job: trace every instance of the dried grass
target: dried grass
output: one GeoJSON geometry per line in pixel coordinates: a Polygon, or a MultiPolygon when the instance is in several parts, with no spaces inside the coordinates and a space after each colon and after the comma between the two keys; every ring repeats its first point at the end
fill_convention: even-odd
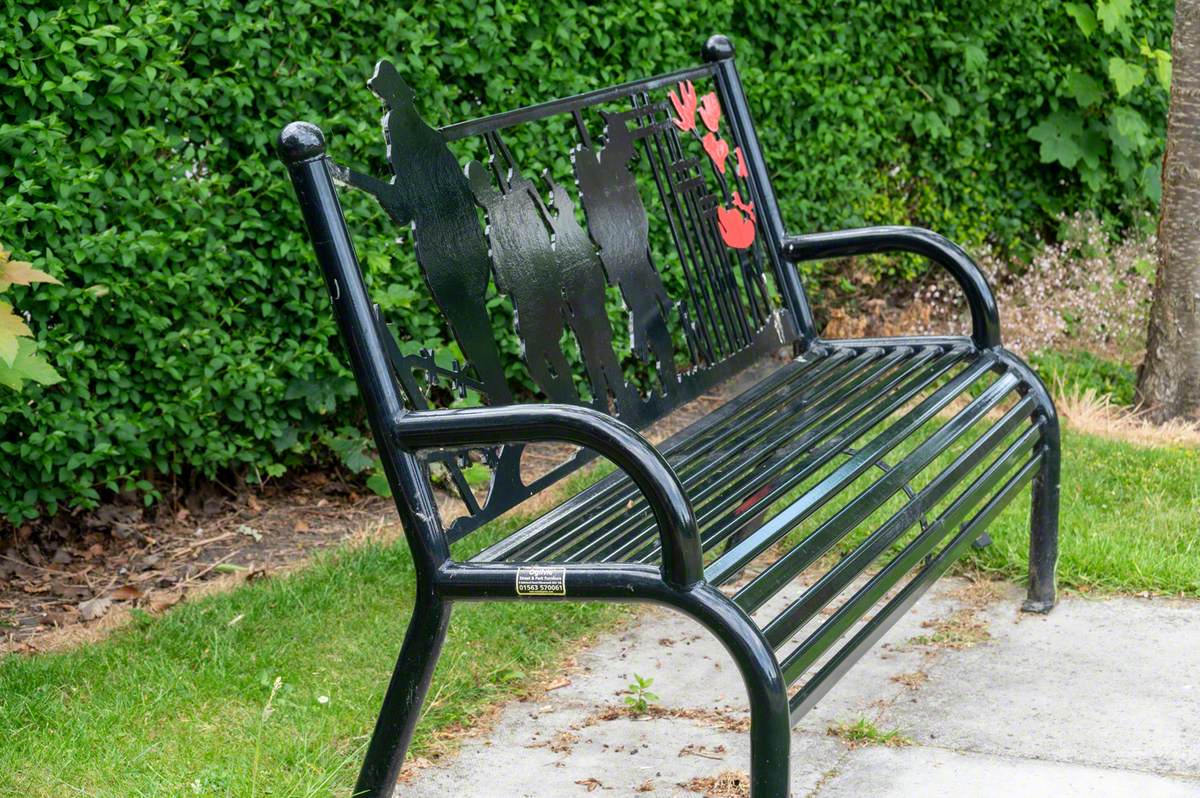
{"type": "Polygon", "coordinates": [[[1177,420],[1158,425],[1148,420],[1143,412],[1115,405],[1108,396],[1097,394],[1093,389],[1068,391],[1060,385],[1056,387],[1056,405],[1061,418],[1075,431],[1148,447],[1179,446],[1200,448],[1200,422],[1177,420]]]}
{"type": "Polygon", "coordinates": [[[750,792],[749,787],[750,783],[748,774],[740,771],[726,771],[712,777],[698,777],[681,786],[692,792],[702,794],[708,798],[749,798],[750,792]]]}

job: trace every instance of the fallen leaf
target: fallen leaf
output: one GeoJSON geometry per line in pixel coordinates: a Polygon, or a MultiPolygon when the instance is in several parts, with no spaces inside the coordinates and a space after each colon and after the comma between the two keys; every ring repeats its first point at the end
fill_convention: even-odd
{"type": "Polygon", "coordinates": [[[553,691],[568,686],[572,684],[571,680],[565,677],[561,677],[550,684],[546,687],[546,691],[553,691]]]}
{"type": "Polygon", "coordinates": [[[134,600],[141,598],[143,594],[141,590],[135,586],[131,585],[123,585],[115,590],[110,594],[110,598],[121,601],[134,600]]]}
{"type": "Polygon", "coordinates": [[[599,788],[603,787],[602,783],[597,778],[589,778],[582,780],[576,780],[575,784],[580,785],[585,787],[587,792],[592,792],[599,788]]]}
{"type": "Polygon", "coordinates": [[[111,606],[111,599],[104,597],[95,597],[95,598],[82,602],[77,606],[81,617],[85,621],[89,621],[97,619],[101,617],[107,613],[111,606]]]}
{"type": "Polygon", "coordinates": [[[153,595],[149,601],[148,607],[151,612],[156,613],[162,612],[178,603],[182,599],[182,594],[178,592],[171,592],[167,593],[160,593],[153,595]]]}

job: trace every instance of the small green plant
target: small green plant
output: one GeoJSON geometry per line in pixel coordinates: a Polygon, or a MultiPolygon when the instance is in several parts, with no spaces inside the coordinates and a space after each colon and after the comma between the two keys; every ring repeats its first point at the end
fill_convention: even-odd
{"type": "MultiPolygon", "coordinates": [[[[9,302],[0,301],[0,384],[19,392],[26,381],[33,381],[43,385],[51,385],[62,381],[62,377],[38,352],[31,330],[22,315],[17,312],[9,302]]],[[[45,272],[32,268],[31,263],[11,259],[11,253],[0,247],[0,293],[15,285],[29,286],[35,283],[61,284],[57,280],[45,272]]]]}
{"type": "Polygon", "coordinates": [[[631,714],[638,716],[646,714],[650,708],[650,704],[659,700],[659,696],[649,690],[654,680],[653,678],[646,678],[634,673],[634,681],[628,685],[627,694],[624,700],[631,714]]]}
{"type": "Polygon", "coordinates": [[[861,718],[853,723],[844,723],[831,726],[827,729],[827,734],[841,739],[851,748],[878,745],[889,747],[902,747],[911,745],[913,741],[898,730],[881,730],[871,721],[865,718],[861,718]]]}

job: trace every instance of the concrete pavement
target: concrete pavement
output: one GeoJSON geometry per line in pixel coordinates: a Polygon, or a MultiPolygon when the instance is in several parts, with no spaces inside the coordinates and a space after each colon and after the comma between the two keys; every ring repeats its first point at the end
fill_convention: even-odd
{"type": "MultiPolygon", "coordinates": [[[[1047,617],[1019,613],[1020,590],[1010,585],[949,579],[938,584],[792,732],[792,790],[795,797],[838,798],[845,796],[1137,796],[1141,798],[1200,796],[1200,602],[1122,598],[1099,600],[1068,597],[1047,617]],[[862,718],[881,731],[897,730],[904,745],[858,745],[829,731],[862,718]]],[[[506,707],[490,734],[465,740],[460,754],[442,765],[422,770],[396,790],[396,798],[430,798],[449,795],[526,797],[603,795],[683,798],[739,796],[733,773],[748,770],[747,714],[738,673],[715,639],[683,617],[652,608],[633,625],[582,653],[568,683],[536,702],[516,702],[506,707]],[[623,692],[635,674],[655,679],[651,689],[660,696],[649,717],[633,718],[622,710],[623,692]]]]}

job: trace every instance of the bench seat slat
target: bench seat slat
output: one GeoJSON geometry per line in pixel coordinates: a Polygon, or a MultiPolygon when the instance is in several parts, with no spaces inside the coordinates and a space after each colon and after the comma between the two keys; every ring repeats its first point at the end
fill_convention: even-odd
{"type": "Polygon", "coordinates": [[[747,612],[753,612],[785,585],[864,521],[944,450],[960,438],[1016,388],[1018,379],[1007,373],[900,461],[885,472],[871,485],[823,523],[801,543],[776,560],[737,593],[734,600],[747,612]]]}
{"type": "MultiPolygon", "coordinates": [[[[759,464],[758,470],[748,472],[733,481],[737,497],[753,496],[756,506],[769,507],[786,494],[795,482],[797,469],[801,471],[800,481],[844,450],[843,442],[870,428],[958,364],[962,353],[950,352],[926,365],[895,373],[876,390],[857,397],[849,404],[840,406],[814,424],[792,431],[795,439],[780,441],[773,457],[759,464]],[[839,426],[833,414],[844,414],[843,418],[852,420],[851,425],[839,426]]],[[[738,502],[701,508],[698,513],[704,550],[709,551],[724,540],[735,540],[751,531],[755,524],[756,513],[740,512],[738,502]]],[[[639,562],[650,562],[658,555],[657,536],[647,533],[646,543],[633,560],[639,562]]]]}
{"type": "Polygon", "coordinates": [[[780,661],[784,676],[790,683],[802,675],[869,607],[881,598],[923,557],[929,553],[945,535],[981,502],[1020,460],[1032,450],[1039,437],[1038,428],[1032,428],[1009,446],[1001,456],[982,474],[925,530],[896,557],[877,573],[812,634],[780,661]]]}
{"type": "MultiPolygon", "coordinates": [[[[747,538],[736,545],[706,569],[706,579],[715,584],[722,584],[737,573],[790,530],[815,512],[922,425],[934,417],[996,365],[995,357],[985,354],[980,356],[967,368],[918,404],[896,423],[888,427],[828,476],[747,538]]],[[[824,450],[823,454],[788,478],[777,490],[781,496],[801,483],[853,441],[849,436],[839,435],[824,450]]]]}
{"type": "MultiPolygon", "coordinates": [[[[986,528],[1015,495],[1032,480],[1042,462],[1042,454],[1038,453],[1025,462],[976,515],[961,527],[951,542],[872,618],[790,698],[789,706],[793,725],[799,721],[828,691],[847,670],[893,626],[986,528]]],[[[918,538],[914,544],[911,559],[913,563],[922,558],[935,543],[918,538]]],[[[956,520],[929,529],[928,536],[940,540],[946,530],[963,517],[956,513],[956,520]]],[[[804,670],[792,661],[784,672],[789,681],[804,670]]],[[[1011,460],[998,461],[997,466],[1011,466],[1011,460]]]]}
{"type": "MultiPolygon", "coordinates": [[[[828,435],[830,415],[846,409],[849,400],[858,408],[866,399],[854,393],[881,380],[889,388],[936,357],[941,351],[939,346],[911,355],[905,365],[905,351],[886,353],[876,348],[859,351],[849,358],[835,351],[824,359],[841,362],[809,381],[796,380],[765,398],[777,400],[760,406],[758,417],[743,417],[729,445],[710,435],[708,451],[693,451],[681,462],[667,454],[693,499],[701,525],[717,518],[757,489],[753,483],[740,484],[737,480],[712,480],[712,473],[755,473],[775,452],[794,443],[796,425],[828,435]],[[732,482],[742,493],[728,496],[724,503],[717,501],[732,482]]],[[[568,562],[629,560],[632,554],[649,561],[657,557],[657,546],[647,552],[649,545],[657,542],[657,532],[640,494],[626,480],[604,492],[608,500],[591,499],[582,511],[570,501],[535,522],[541,527],[536,535],[524,536],[518,545],[499,544],[477,556],[475,560],[559,561],[568,562]]],[[[963,356],[962,352],[943,353],[936,359],[944,369],[963,356]]],[[[788,459],[772,464],[775,472],[785,465],[788,459]]]]}
{"type": "Polygon", "coordinates": [[[866,567],[891,546],[909,529],[915,525],[989,454],[1023,423],[1028,422],[1034,410],[1034,401],[1025,396],[1006,413],[1003,418],[976,440],[906,504],[889,518],[853,551],[846,556],[808,588],[791,604],[763,627],[764,636],[777,649],[846,588],[866,567]]]}
{"type": "MultiPolygon", "coordinates": [[[[843,349],[832,353],[822,350],[790,362],[740,396],[674,436],[660,448],[672,463],[683,461],[703,450],[707,441],[720,434],[723,427],[734,424],[780,390],[789,390],[794,383],[803,386],[825,378],[855,356],[855,352],[843,349]]],[[[522,530],[486,549],[473,559],[479,561],[533,560],[530,543],[538,544],[562,533],[561,528],[577,517],[588,518],[607,509],[624,506],[630,501],[642,502],[640,491],[622,474],[618,472],[609,475],[565,502],[556,509],[532,522],[522,530]]]]}
{"type": "MultiPolygon", "coordinates": [[[[694,484],[714,465],[712,459],[727,438],[734,438],[729,447],[734,450],[757,435],[766,421],[787,422],[787,408],[794,406],[798,396],[806,404],[825,395],[882,355],[882,350],[870,350],[850,360],[846,359],[838,363],[836,368],[815,373],[812,380],[795,380],[763,399],[773,399],[763,412],[762,403],[753,403],[760,409],[758,415],[742,414],[723,425],[725,435],[705,435],[706,446],[688,448],[687,453],[677,458],[672,450],[665,455],[691,495],[694,484]]],[[[587,527],[594,525],[588,516],[576,514],[574,518],[568,518],[553,532],[538,540],[538,547],[514,552],[515,556],[532,560],[554,558],[580,559],[591,552],[575,552],[575,556],[554,546],[570,546],[587,527]]],[[[605,503],[608,510],[621,512],[623,525],[638,520],[649,520],[650,513],[636,488],[627,483],[626,489],[605,503]],[[633,508],[627,508],[630,501],[634,502],[633,508]]]]}
{"type": "MultiPolygon", "coordinates": [[[[850,372],[855,379],[849,383],[839,380],[839,390],[831,394],[829,386],[788,410],[773,413],[765,425],[754,424],[753,448],[746,449],[747,443],[725,446],[715,451],[683,480],[702,528],[709,524],[717,512],[723,512],[736,506],[758,489],[764,476],[753,470],[770,460],[772,455],[799,432],[827,423],[830,416],[863,389],[887,379],[909,353],[898,351],[864,364],[867,368],[850,372]],[[728,474],[750,474],[746,479],[730,479],[728,474]],[[704,509],[707,504],[715,504],[715,508],[704,509]]],[[[597,555],[607,559],[624,559],[647,543],[658,540],[653,525],[645,525],[634,535],[619,535],[615,538],[621,545],[615,550],[577,552],[576,556],[588,557],[597,555]]],[[[648,515],[642,513],[641,520],[649,521],[648,515]]]]}

